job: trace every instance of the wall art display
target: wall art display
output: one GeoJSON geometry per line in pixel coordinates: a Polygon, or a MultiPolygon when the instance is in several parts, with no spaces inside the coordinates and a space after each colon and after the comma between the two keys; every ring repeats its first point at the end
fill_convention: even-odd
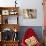
{"type": "Polygon", "coordinates": [[[9,10],[2,10],[2,15],[9,15],[9,10]]]}
{"type": "Polygon", "coordinates": [[[37,10],[35,9],[23,9],[24,18],[27,19],[35,19],[37,16],[37,10]]]}
{"type": "Polygon", "coordinates": [[[19,13],[14,10],[10,10],[9,13],[11,15],[17,15],[15,14],[19,13]]]}

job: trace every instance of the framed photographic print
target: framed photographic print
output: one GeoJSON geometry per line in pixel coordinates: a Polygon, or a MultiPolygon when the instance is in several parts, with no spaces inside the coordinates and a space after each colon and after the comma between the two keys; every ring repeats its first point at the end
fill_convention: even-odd
{"type": "Polygon", "coordinates": [[[35,9],[23,9],[24,19],[35,19],[37,16],[37,10],[35,9]]]}
{"type": "Polygon", "coordinates": [[[11,15],[16,15],[18,13],[14,10],[10,10],[9,13],[11,15]]]}
{"type": "Polygon", "coordinates": [[[9,15],[9,10],[2,10],[2,15],[9,15]]]}
{"type": "Polygon", "coordinates": [[[14,15],[14,12],[12,11],[11,10],[10,15],[14,15]]]}
{"type": "Polygon", "coordinates": [[[10,15],[14,15],[14,10],[10,10],[9,13],[10,15]]]}

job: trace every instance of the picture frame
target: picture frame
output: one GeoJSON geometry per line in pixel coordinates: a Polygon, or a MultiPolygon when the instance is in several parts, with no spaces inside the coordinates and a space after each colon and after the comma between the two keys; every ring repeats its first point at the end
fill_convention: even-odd
{"type": "Polygon", "coordinates": [[[9,15],[9,10],[2,10],[2,15],[9,15]]]}
{"type": "Polygon", "coordinates": [[[23,9],[24,19],[36,19],[37,17],[37,10],[35,9],[23,9]]]}
{"type": "Polygon", "coordinates": [[[10,10],[9,13],[11,15],[16,15],[18,13],[14,10],[10,10]]]}

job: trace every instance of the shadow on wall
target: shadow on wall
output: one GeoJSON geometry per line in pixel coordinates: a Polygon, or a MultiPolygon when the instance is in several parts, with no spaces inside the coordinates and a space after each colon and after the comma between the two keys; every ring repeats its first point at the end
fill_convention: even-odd
{"type": "Polygon", "coordinates": [[[22,39],[24,35],[24,34],[28,28],[31,28],[35,31],[40,42],[43,43],[43,33],[42,26],[21,26],[20,28],[19,37],[20,43],[22,39]]]}

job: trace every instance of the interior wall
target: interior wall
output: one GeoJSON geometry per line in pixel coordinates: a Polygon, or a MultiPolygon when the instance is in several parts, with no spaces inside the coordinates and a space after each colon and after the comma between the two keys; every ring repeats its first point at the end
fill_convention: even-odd
{"type": "Polygon", "coordinates": [[[14,1],[16,0],[0,0],[0,7],[14,7],[15,6],[15,2],[14,1]]]}
{"type": "Polygon", "coordinates": [[[20,9],[20,13],[19,22],[20,26],[43,26],[43,11],[42,0],[31,0],[27,1],[29,0],[24,0],[24,4],[22,8],[20,6],[21,11],[20,9]],[[24,20],[23,15],[22,11],[23,13],[22,9],[36,9],[37,11],[37,18],[35,19],[25,19],[24,20]]]}

